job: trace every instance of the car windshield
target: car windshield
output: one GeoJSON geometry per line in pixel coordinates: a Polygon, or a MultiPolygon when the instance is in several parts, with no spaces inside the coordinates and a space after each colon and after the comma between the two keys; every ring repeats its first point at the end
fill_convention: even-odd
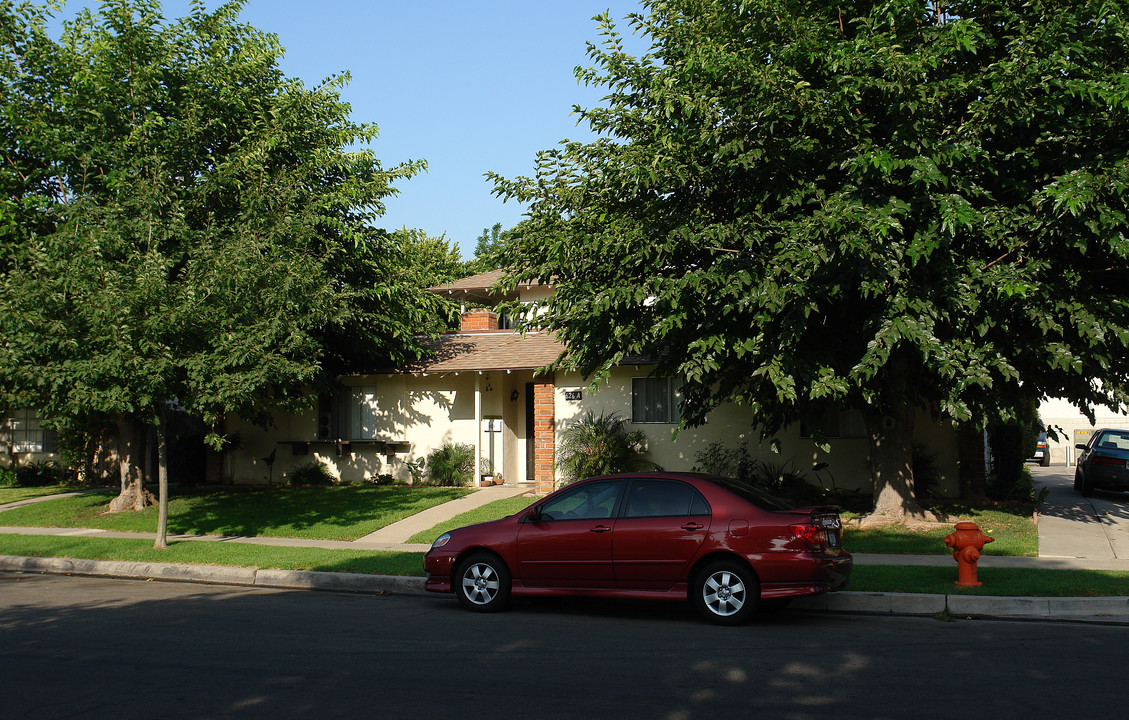
{"type": "Polygon", "coordinates": [[[1097,446],[1106,449],[1129,450],[1129,432],[1105,432],[1098,438],[1097,446]]]}
{"type": "Polygon", "coordinates": [[[712,481],[764,510],[775,511],[785,511],[794,509],[793,506],[774,496],[746,482],[732,478],[718,477],[710,477],[712,481]]]}

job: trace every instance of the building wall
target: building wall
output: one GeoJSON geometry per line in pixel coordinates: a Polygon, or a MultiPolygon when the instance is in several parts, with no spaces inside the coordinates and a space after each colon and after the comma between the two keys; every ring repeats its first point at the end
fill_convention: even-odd
{"type": "MultiPolygon", "coordinates": [[[[448,443],[474,444],[476,429],[482,429],[476,420],[475,392],[477,382],[483,418],[502,418],[501,447],[497,449],[496,469],[507,481],[524,480],[524,383],[532,379],[532,374],[496,372],[480,373],[470,372],[440,375],[384,375],[345,377],[342,381],[347,387],[375,387],[375,406],[380,438],[406,442],[409,450],[389,456],[361,443],[349,445],[351,452],[338,453],[335,442],[312,442],[306,454],[296,454],[287,441],[314,441],[318,432],[318,407],[295,415],[276,414],[274,428],[262,429],[233,416],[227,420],[227,432],[239,432],[243,443],[239,451],[226,453],[221,473],[223,481],[241,484],[265,484],[272,475],[264,460],[274,450],[273,482],[278,482],[298,466],[311,461],[323,462],[334,476],[346,482],[361,482],[386,473],[406,482],[412,478],[408,463],[425,458],[433,451],[448,443]]],[[[485,434],[480,441],[485,454],[485,434]]]]}
{"type": "MultiPolygon", "coordinates": [[[[717,408],[709,417],[706,426],[681,430],[675,436],[676,424],[631,424],[631,378],[647,376],[650,368],[616,368],[598,390],[592,391],[577,373],[559,374],[557,383],[555,412],[558,436],[571,421],[589,409],[596,414],[617,413],[628,420],[630,430],[642,430],[648,438],[649,459],[667,471],[692,471],[697,463],[696,455],[713,442],[720,441],[728,447],[735,447],[745,440],[754,458],[777,465],[790,465],[796,471],[804,471],[819,463],[827,463],[827,468],[820,473],[807,473],[811,482],[821,478],[825,486],[870,491],[871,481],[867,460],[869,452],[867,439],[830,439],[830,452],[822,452],[812,440],[801,437],[799,425],[790,426],[776,436],[781,445],[780,453],[774,453],[766,440],[762,443],[755,421],[747,408],[730,404],[717,408]],[[580,400],[568,400],[565,394],[578,392],[582,395],[580,400]]],[[[936,423],[928,414],[920,413],[916,422],[915,443],[933,457],[933,464],[938,476],[937,493],[947,496],[959,495],[959,452],[956,432],[950,423],[936,423]]]]}
{"type": "Polygon", "coordinates": [[[1092,424],[1075,405],[1063,399],[1046,399],[1040,405],[1039,412],[1040,418],[1045,425],[1054,429],[1058,439],[1048,436],[1048,448],[1050,452],[1050,464],[1055,465],[1073,465],[1078,454],[1074,444],[1086,442],[1093,431],[1100,428],[1114,428],[1129,429],[1129,415],[1117,412],[1105,406],[1095,407],[1095,420],[1092,424]]]}

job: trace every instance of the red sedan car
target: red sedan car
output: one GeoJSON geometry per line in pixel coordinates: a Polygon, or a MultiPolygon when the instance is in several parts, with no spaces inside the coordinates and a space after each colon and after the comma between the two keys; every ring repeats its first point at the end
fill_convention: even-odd
{"type": "Polygon", "coordinates": [[[692,473],[642,473],[591,478],[564,487],[510,517],[453,530],[438,537],[425,558],[426,590],[454,593],[466,608],[486,613],[503,609],[511,595],[534,596],[572,595],[689,600],[707,620],[720,624],[737,624],[747,620],[758,607],[780,607],[793,597],[815,595],[845,587],[852,567],[852,556],[841,548],[841,523],[837,507],[795,508],[742,482],[692,473]]]}

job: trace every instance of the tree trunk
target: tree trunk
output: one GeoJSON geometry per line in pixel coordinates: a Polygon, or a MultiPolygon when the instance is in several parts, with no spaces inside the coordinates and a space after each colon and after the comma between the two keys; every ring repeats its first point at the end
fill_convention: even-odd
{"type": "Polygon", "coordinates": [[[129,416],[120,416],[117,421],[117,443],[121,488],[120,495],[109,504],[108,512],[138,511],[155,502],[155,498],[144,487],[144,427],[129,416]]]}
{"type": "Polygon", "coordinates": [[[154,547],[158,549],[163,549],[167,547],[168,488],[168,459],[167,436],[168,426],[167,413],[163,412],[159,416],[156,434],[157,446],[159,501],[158,524],[157,534],[154,547]]]}
{"type": "Polygon", "coordinates": [[[885,369],[888,374],[887,388],[880,406],[864,409],[869,445],[869,457],[874,487],[874,508],[865,521],[876,523],[904,523],[910,520],[927,520],[927,515],[917,502],[913,474],[913,438],[916,409],[910,399],[907,362],[905,358],[892,358],[885,369]]]}

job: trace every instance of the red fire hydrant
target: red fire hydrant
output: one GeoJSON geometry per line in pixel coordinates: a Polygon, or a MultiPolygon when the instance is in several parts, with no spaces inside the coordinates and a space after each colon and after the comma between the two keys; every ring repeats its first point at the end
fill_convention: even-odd
{"type": "Polygon", "coordinates": [[[978,586],[983,585],[977,579],[977,563],[980,556],[980,552],[987,543],[994,542],[993,538],[982,533],[978,526],[971,522],[961,522],[956,524],[954,532],[947,536],[944,540],[945,545],[953,549],[953,556],[958,564],[958,580],[954,583],[962,586],[978,586]]]}

